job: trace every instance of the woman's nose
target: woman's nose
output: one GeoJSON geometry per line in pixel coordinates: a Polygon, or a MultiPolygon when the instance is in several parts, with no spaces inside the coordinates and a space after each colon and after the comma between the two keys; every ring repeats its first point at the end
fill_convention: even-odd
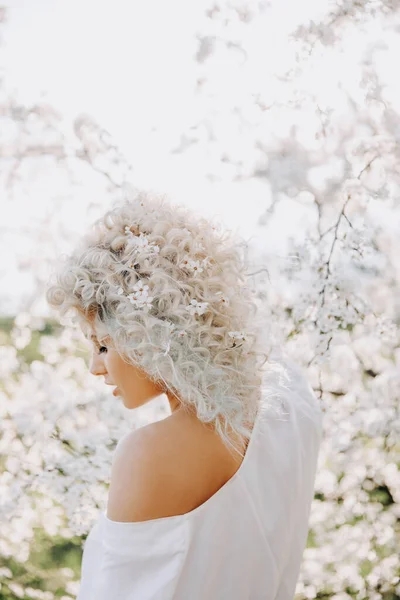
{"type": "Polygon", "coordinates": [[[106,372],[102,358],[100,356],[96,354],[92,354],[89,370],[93,375],[104,375],[106,372]]]}

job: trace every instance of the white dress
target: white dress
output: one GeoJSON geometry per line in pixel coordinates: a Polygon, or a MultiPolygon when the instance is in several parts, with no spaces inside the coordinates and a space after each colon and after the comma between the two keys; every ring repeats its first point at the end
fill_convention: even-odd
{"type": "Polygon", "coordinates": [[[268,387],[272,394],[264,394],[243,462],[232,478],[204,503],[186,514],[130,523],[111,521],[103,511],[86,539],[84,547],[80,588],[77,600],[293,600],[309,528],[308,521],[313,498],[316,469],[322,435],[323,414],[313,391],[298,366],[286,358],[279,362],[287,367],[288,379],[276,378],[268,387]]]}

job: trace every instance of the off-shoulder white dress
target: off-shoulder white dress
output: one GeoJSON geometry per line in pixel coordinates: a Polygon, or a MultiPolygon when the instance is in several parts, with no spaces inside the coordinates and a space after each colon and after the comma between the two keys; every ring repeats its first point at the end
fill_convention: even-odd
{"type": "Polygon", "coordinates": [[[309,518],[322,433],[323,414],[315,394],[297,365],[285,357],[279,361],[286,369],[286,377],[273,375],[268,381],[243,462],[233,477],[202,505],[185,514],[140,522],[126,523],[111,521],[103,511],[84,542],[79,600],[293,600],[309,528],[309,518]]]}

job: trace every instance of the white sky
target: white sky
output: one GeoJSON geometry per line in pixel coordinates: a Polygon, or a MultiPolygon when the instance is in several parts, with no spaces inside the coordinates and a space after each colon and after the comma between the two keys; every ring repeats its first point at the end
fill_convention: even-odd
{"type": "MultiPolygon", "coordinates": [[[[154,113],[160,113],[158,119],[162,118],[162,110],[169,111],[176,102],[177,89],[184,97],[190,94],[192,85],[190,65],[195,47],[191,25],[198,15],[200,4],[173,1],[174,10],[179,10],[182,26],[178,28],[171,18],[171,3],[149,1],[137,3],[118,0],[97,2],[90,0],[77,1],[45,0],[14,0],[9,3],[9,20],[5,29],[5,62],[10,69],[8,77],[14,79],[20,92],[36,98],[39,92],[46,92],[46,97],[69,117],[88,111],[107,128],[120,131],[127,115],[134,121],[140,132],[155,124],[154,113]]],[[[185,118],[178,110],[173,118],[185,118]]]]}

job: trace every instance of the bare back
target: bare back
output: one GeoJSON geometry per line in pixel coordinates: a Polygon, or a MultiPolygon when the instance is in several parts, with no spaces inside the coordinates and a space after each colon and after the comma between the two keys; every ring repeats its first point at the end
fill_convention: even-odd
{"type": "MultiPolygon", "coordinates": [[[[213,428],[203,423],[194,415],[179,410],[163,420],[152,424],[154,436],[154,443],[159,444],[164,457],[167,456],[170,468],[168,474],[177,483],[176,487],[181,491],[179,501],[174,497],[174,514],[189,512],[204,503],[232,478],[241,465],[243,458],[237,453],[228,449],[213,428]]],[[[241,443],[241,452],[246,453],[247,441],[241,443]]]]}

